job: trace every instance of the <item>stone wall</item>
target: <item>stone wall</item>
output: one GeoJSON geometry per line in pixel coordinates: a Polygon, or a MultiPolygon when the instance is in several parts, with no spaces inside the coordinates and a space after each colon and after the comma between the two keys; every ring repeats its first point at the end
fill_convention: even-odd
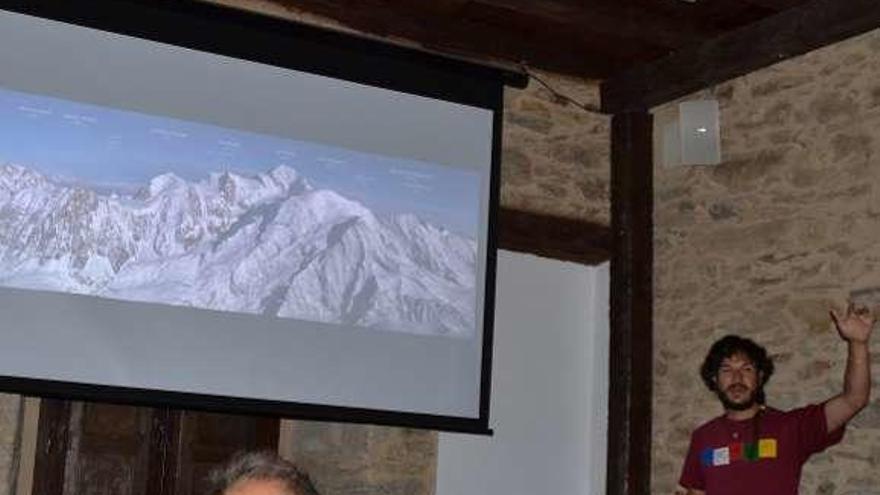
{"type": "Polygon", "coordinates": [[[437,437],[435,433],[416,430],[363,425],[337,424],[302,421],[288,421],[282,428],[280,454],[305,469],[313,479],[319,492],[324,495],[429,495],[434,493],[437,456],[437,437]]]}
{"type": "MultiPolygon", "coordinates": [[[[777,372],[768,386],[768,403],[782,409],[827,399],[841,390],[846,350],[827,318],[829,307],[842,307],[848,298],[875,300],[880,280],[880,45],[880,30],[791,60],[720,85],[697,96],[715,95],[721,106],[723,163],[716,167],[655,168],[655,344],[653,494],[673,494],[692,428],[721,412],[718,403],[699,381],[697,369],[711,342],[727,333],[740,333],[763,343],[776,358],[777,372]]],[[[880,339],[876,334],[873,345],[873,403],[850,424],[844,443],[812,458],[804,470],[801,494],[880,494],[880,339]]],[[[659,120],[674,108],[669,105],[655,110],[659,120]]]]}
{"type": "Polygon", "coordinates": [[[20,396],[7,394],[0,394],[0,495],[10,494],[14,493],[18,469],[18,457],[20,445],[21,411],[21,405],[22,401],[20,396]]]}
{"type": "MultiPolygon", "coordinates": [[[[610,117],[589,113],[557,97],[533,79],[525,90],[508,89],[505,95],[502,170],[501,205],[511,208],[585,220],[605,225],[610,225],[610,117]]],[[[557,91],[581,103],[594,104],[598,101],[598,85],[555,75],[542,73],[538,76],[557,91]]]]}

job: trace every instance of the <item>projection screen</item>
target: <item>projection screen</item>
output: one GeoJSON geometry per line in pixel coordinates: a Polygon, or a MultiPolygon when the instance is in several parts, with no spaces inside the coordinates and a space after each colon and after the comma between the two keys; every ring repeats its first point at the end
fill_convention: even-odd
{"type": "Polygon", "coordinates": [[[483,432],[487,431],[495,248],[490,232],[496,189],[502,82],[497,73],[359,40],[339,40],[332,35],[204,5],[163,6],[121,2],[76,2],[76,9],[53,2],[12,3],[0,11],[0,324],[0,386],[6,390],[67,397],[483,432]]]}

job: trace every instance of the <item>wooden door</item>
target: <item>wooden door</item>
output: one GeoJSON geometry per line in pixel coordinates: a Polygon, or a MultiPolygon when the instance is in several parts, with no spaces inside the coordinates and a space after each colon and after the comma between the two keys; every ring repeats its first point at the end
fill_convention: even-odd
{"type": "Polygon", "coordinates": [[[94,403],[45,400],[41,402],[33,490],[33,495],[200,495],[206,492],[206,474],[234,453],[243,450],[277,450],[279,423],[278,419],[94,403]]]}
{"type": "Polygon", "coordinates": [[[245,450],[268,450],[277,451],[280,423],[277,419],[257,418],[223,414],[184,411],[179,413],[179,447],[177,451],[177,481],[173,495],[201,495],[207,493],[207,477],[211,470],[223,463],[237,452],[245,450]]]}

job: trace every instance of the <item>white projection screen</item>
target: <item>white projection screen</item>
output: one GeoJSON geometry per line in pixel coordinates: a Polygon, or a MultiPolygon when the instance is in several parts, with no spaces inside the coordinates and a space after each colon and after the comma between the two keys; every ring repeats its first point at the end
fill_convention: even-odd
{"type": "Polygon", "coordinates": [[[508,73],[213,6],[186,2],[0,2],[0,389],[56,397],[487,433],[495,259],[494,230],[502,92],[508,73]]]}

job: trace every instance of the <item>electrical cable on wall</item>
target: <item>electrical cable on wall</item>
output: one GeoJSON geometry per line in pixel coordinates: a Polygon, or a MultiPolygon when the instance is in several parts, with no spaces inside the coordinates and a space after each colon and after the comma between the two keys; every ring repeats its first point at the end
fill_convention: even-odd
{"type": "Polygon", "coordinates": [[[567,95],[562,93],[553,87],[547,82],[532,71],[530,69],[525,63],[520,63],[521,70],[531,79],[533,79],[550,92],[555,98],[572,104],[588,113],[606,115],[601,111],[600,106],[581,102],[567,95]]]}

